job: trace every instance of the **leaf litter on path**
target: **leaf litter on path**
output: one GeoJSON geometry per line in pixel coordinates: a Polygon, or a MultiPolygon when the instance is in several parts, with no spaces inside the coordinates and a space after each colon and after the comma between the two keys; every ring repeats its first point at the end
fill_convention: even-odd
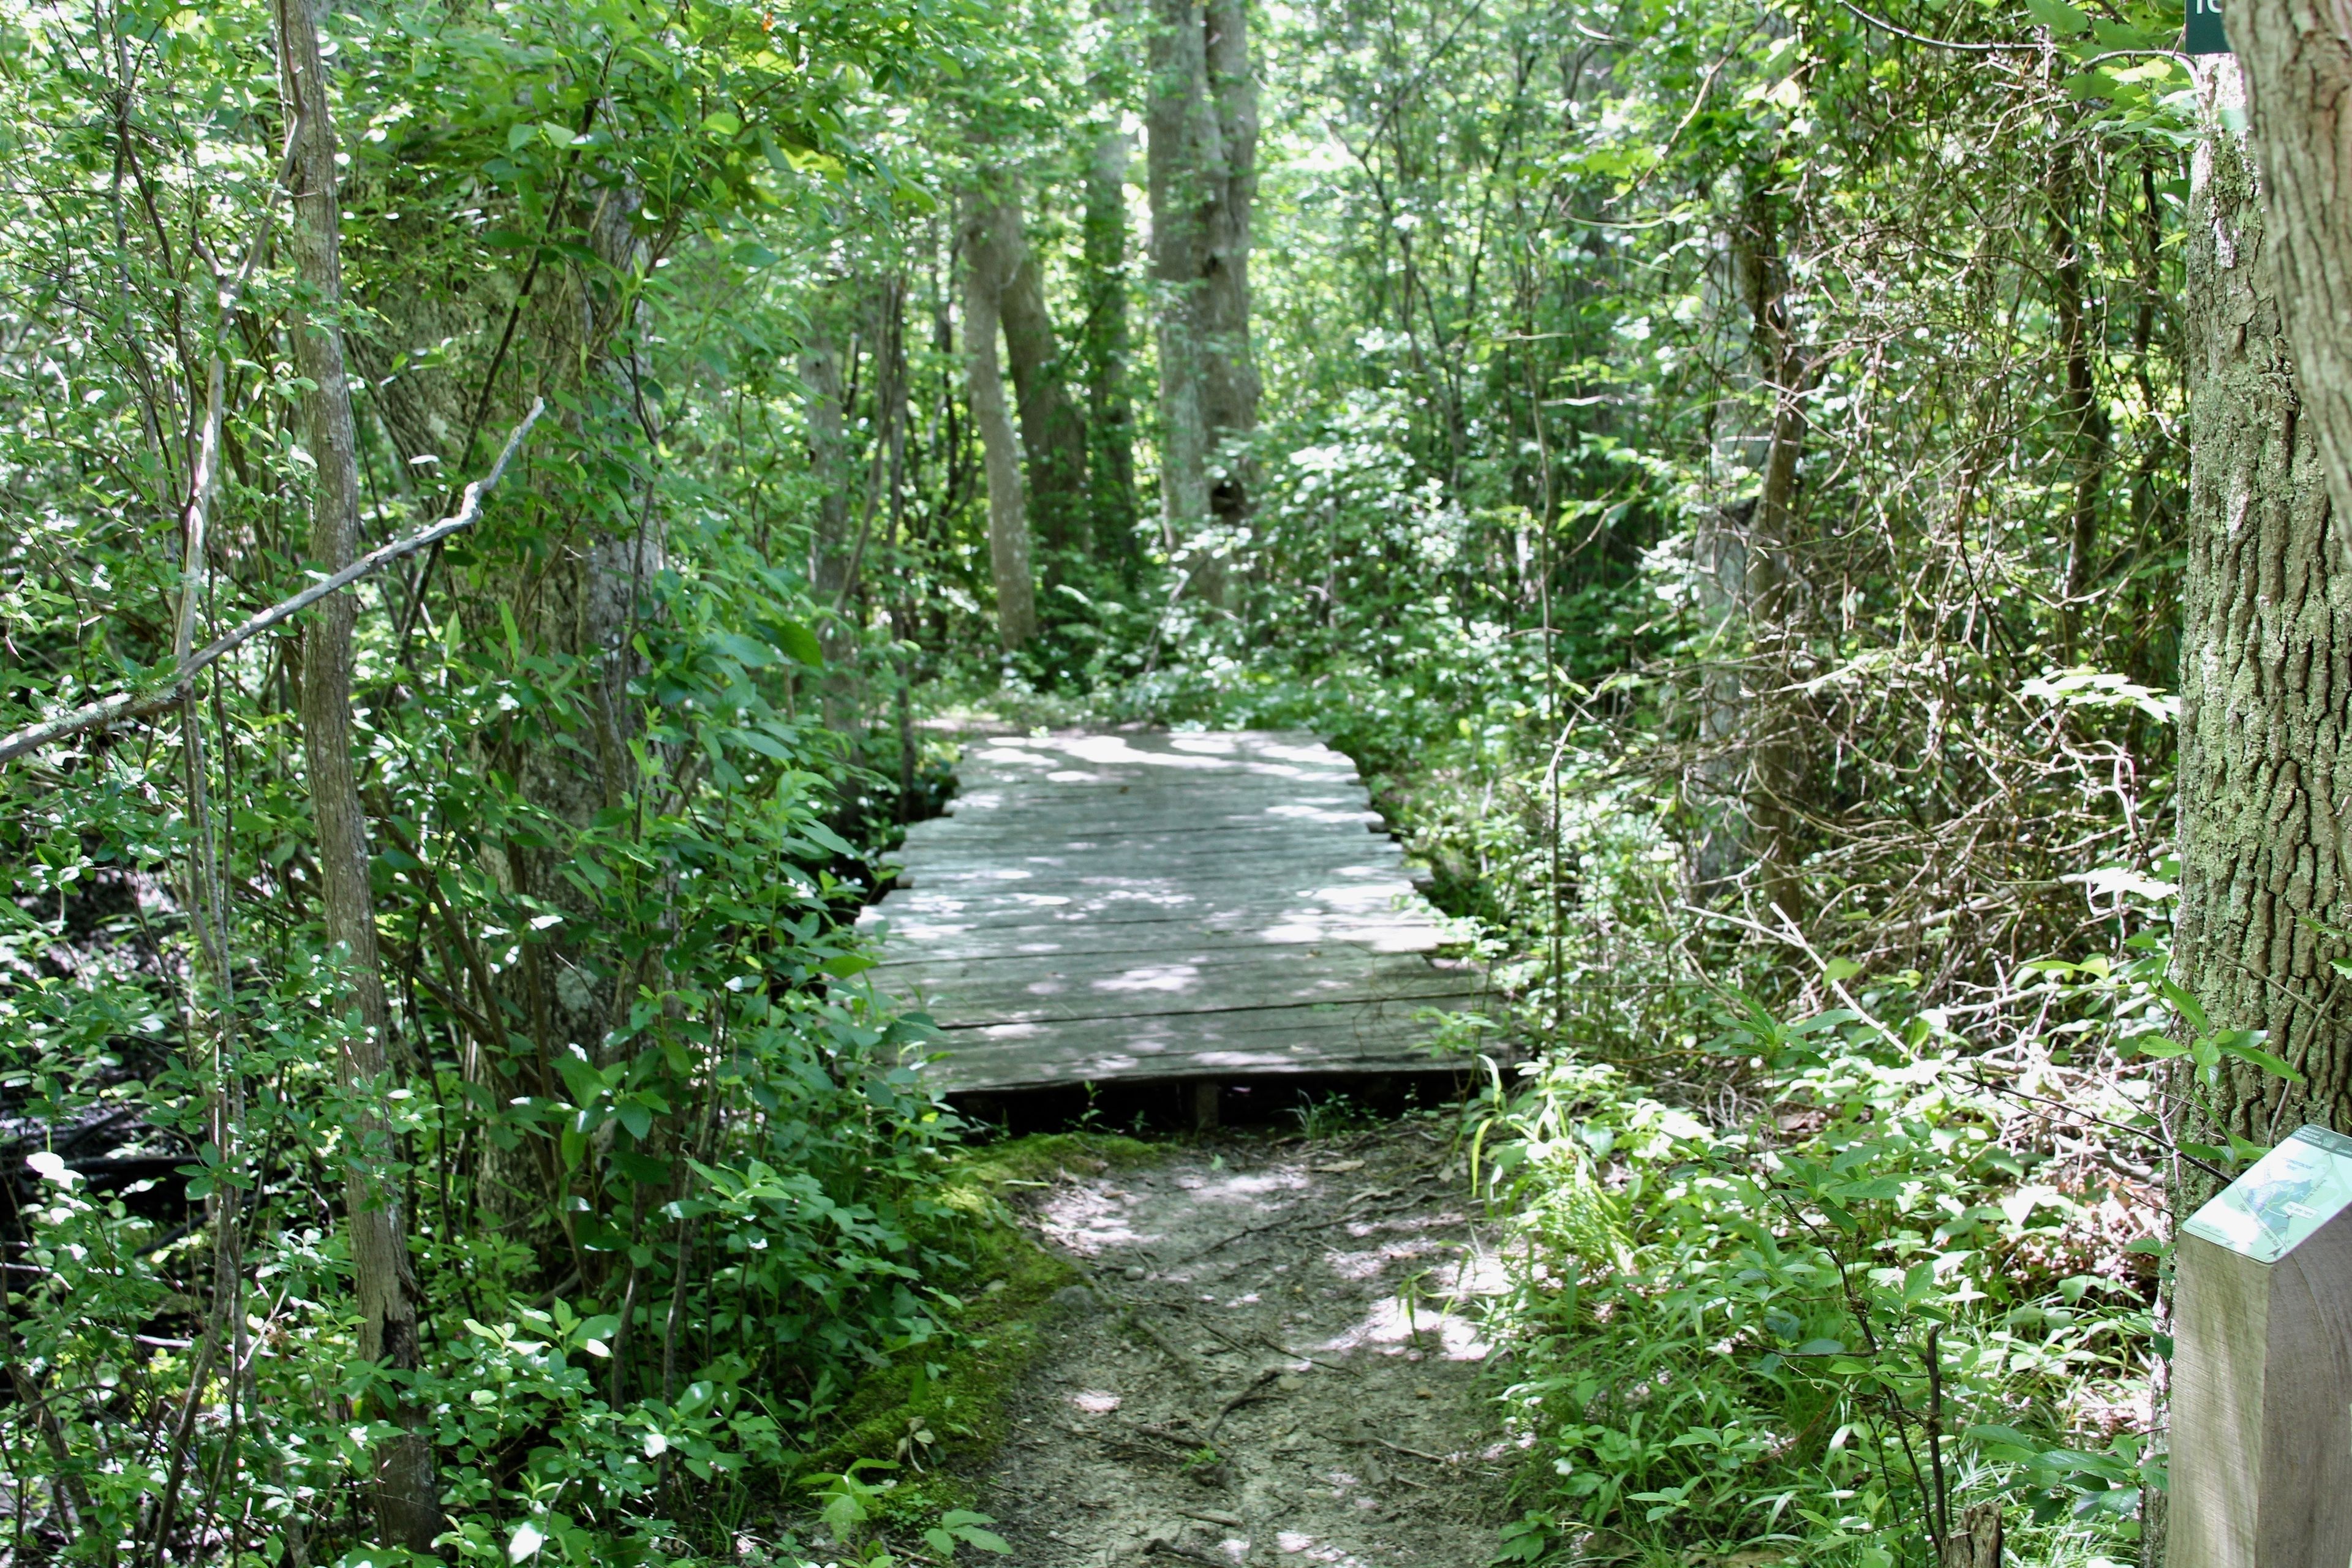
{"type": "Polygon", "coordinates": [[[1020,1568],[1094,1568],[1186,1561],[1240,1568],[1468,1568],[1491,1559],[1508,1453],[1480,1385],[1479,1295],[1499,1287],[1498,1271],[1456,1190],[1433,1178],[1440,1152],[1402,1132],[1350,1140],[1343,1161],[1315,1146],[1228,1141],[1188,1150],[1148,1169],[1075,1175],[1023,1197],[1026,1222],[1092,1281],[1062,1293],[1045,1357],[1013,1398],[1012,1435],[980,1485],[1020,1568]],[[1351,1209],[1370,1190],[1400,1202],[1351,1209]]]}

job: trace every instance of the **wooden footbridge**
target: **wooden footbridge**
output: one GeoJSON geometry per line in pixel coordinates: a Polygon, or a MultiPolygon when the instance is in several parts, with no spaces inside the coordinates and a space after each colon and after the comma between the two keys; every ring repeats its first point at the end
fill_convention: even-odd
{"type": "Polygon", "coordinates": [[[875,980],[883,992],[927,1010],[946,1034],[926,1072],[950,1092],[1011,1090],[1124,1079],[1189,1080],[1202,1087],[1265,1075],[1426,1072],[1441,1066],[1426,1050],[1430,1010],[1474,1007],[1486,984],[1476,969],[1432,960],[1448,937],[1441,919],[1416,892],[1349,760],[1299,732],[1069,731],[967,742],[950,814],[909,829],[898,885],[866,914],[887,931],[875,980]]]}

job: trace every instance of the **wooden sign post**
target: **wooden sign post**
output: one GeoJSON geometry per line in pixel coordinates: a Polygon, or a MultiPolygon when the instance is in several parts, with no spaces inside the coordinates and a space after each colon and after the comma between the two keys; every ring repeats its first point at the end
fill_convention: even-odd
{"type": "Polygon", "coordinates": [[[2308,1125],[2272,1151],[2185,1224],[2177,1246],[2173,1419],[2169,1444],[2170,1510],[2168,1568],[2336,1568],[2352,1562],[2352,1139],[2308,1125]]]}

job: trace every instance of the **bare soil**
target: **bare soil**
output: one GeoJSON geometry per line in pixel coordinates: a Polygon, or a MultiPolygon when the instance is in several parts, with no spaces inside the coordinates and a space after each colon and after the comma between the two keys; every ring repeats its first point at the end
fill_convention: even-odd
{"type": "Polygon", "coordinates": [[[1026,1199],[1027,1222],[1094,1282],[1060,1292],[1042,1362],[1013,1398],[1011,1436],[981,1482],[1019,1568],[1192,1562],[1224,1568],[1477,1568],[1491,1559],[1508,1451],[1492,1420],[1475,1298],[1496,1279],[1441,1141],[1410,1123],[1340,1139],[1210,1140],[1143,1169],[1066,1170],[1026,1199]]]}

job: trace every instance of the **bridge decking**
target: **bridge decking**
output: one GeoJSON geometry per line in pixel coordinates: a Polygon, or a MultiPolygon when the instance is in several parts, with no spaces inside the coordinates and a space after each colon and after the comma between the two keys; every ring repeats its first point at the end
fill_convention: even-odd
{"type": "Polygon", "coordinates": [[[909,829],[899,885],[866,915],[887,925],[877,986],[924,1007],[946,1032],[945,1056],[928,1069],[949,1090],[993,1090],[1124,1079],[1221,1079],[1273,1074],[1429,1070],[1423,1010],[1471,1007],[1485,985],[1477,971],[1430,961],[1446,937],[1441,920],[1414,889],[1349,761],[1304,733],[1084,731],[968,742],[950,814],[909,829]]]}

